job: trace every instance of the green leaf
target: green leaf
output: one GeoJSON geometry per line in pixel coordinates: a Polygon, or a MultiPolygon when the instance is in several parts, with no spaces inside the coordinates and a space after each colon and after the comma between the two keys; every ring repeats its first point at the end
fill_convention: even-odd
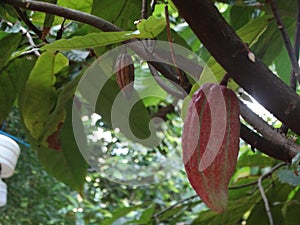
{"type": "Polygon", "coordinates": [[[79,192],[83,192],[83,184],[84,184],[87,171],[87,164],[80,151],[77,146],[76,141],[80,141],[81,146],[87,145],[85,139],[75,140],[73,130],[72,119],[77,122],[76,127],[84,130],[79,114],[76,113],[72,115],[72,101],[69,102],[66,108],[67,112],[66,115],[66,119],[59,133],[59,140],[62,147],[61,151],[56,151],[52,149],[44,148],[38,149],[39,159],[48,172],[59,180],[63,182],[74,189],[79,192]]]}
{"type": "Polygon", "coordinates": [[[285,220],[285,224],[292,225],[298,225],[299,223],[298,217],[299,217],[300,198],[300,193],[299,188],[295,195],[291,200],[292,201],[287,202],[283,209],[283,215],[285,220]]]}
{"type": "Polygon", "coordinates": [[[10,34],[6,36],[0,40],[0,47],[1,45],[0,52],[0,70],[7,64],[10,58],[13,53],[17,48],[20,42],[22,37],[21,34],[17,33],[18,34],[10,34]]]}
{"type": "Polygon", "coordinates": [[[8,115],[14,102],[17,95],[16,92],[13,82],[10,78],[9,75],[9,69],[13,69],[10,67],[8,67],[7,70],[3,70],[0,74],[0,106],[1,104],[0,111],[0,123],[4,122],[3,121],[8,115]]]}
{"type": "Polygon", "coordinates": [[[151,204],[149,207],[144,210],[139,218],[139,219],[131,221],[130,221],[126,224],[138,224],[140,225],[145,224],[149,224],[147,223],[151,222],[153,214],[154,214],[155,208],[155,204],[151,204]]]}
{"type": "Polygon", "coordinates": [[[34,57],[21,57],[23,58],[18,58],[12,61],[4,68],[0,74],[0,106],[1,104],[0,111],[0,122],[4,120],[7,116],[11,109],[18,94],[23,94],[24,85],[34,65],[35,61],[34,57]]]}
{"type": "MultiPolygon", "coordinates": [[[[134,21],[140,19],[141,9],[142,4],[140,0],[120,0],[116,1],[106,0],[93,0],[92,10],[91,13],[110,22],[123,29],[124,30],[130,30],[135,29],[134,21]]],[[[148,2],[148,7],[150,4],[150,2],[148,2]]]]}
{"type": "MultiPolygon", "coordinates": [[[[271,213],[273,218],[274,224],[284,224],[283,220],[282,209],[281,211],[282,206],[277,203],[282,203],[286,201],[290,192],[294,189],[290,186],[286,184],[283,184],[276,182],[273,185],[273,187],[269,189],[269,190],[265,188],[266,196],[268,200],[270,207],[271,213]]],[[[262,225],[269,224],[269,220],[267,216],[265,206],[263,201],[259,201],[252,210],[247,220],[247,224],[254,225],[262,225]]]]}
{"type": "Polygon", "coordinates": [[[230,17],[230,24],[234,30],[237,30],[249,22],[252,18],[253,12],[254,12],[254,8],[250,7],[234,5],[229,9],[230,17]]]}
{"type": "Polygon", "coordinates": [[[59,72],[60,70],[66,66],[68,66],[69,62],[68,60],[63,54],[59,53],[57,54],[56,55],[54,65],[54,69],[53,73],[55,74],[59,72]]]}
{"type": "Polygon", "coordinates": [[[151,16],[146,20],[144,19],[140,21],[137,25],[138,30],[143,34],[150,37],[154,38],[165,29],[166,25],[166,22],[164,18],[157,18],[153,16],[151,16]]]}
{"type": "Polygon", "coordinates": [[[240,157],[238,161],[237,167],[241,168],[244,167],[253,167],[257,166],[262,167],[273,166],[276,161],[276,160],[270,157],[268,157],[264,155],[257,153],[259,154],[244,154],[241,156],[240,157]]]}
{"type": "Polygon", "coordinates": [[[24,123],[29,132],[34,139],[39,139],[44,131],[45,123],[48,121],[51,111],[55,105],[56,98],[56,94],[53,85],[55,81],[54,71],[55,59],[55,54],[50,52],[46,52],[41,55],[38,59],[34,67],[31,72],[25,87],[24,92],[22,97],[21,108],[24,123]]]}
{"type": "Polygon", "coordinates": [[[42,47],[41,50],[60,51],[65,51],[77,49],[81,49],[97,47],[117,43],[131,39],[136,38],[153,38],[152,34],[148,33],[143,33],[128,31],[123,31],[119,32],[111,32],[91,33],[84,36],[77,36],[73,38],[69,39],[62,39],[49,44],[42,47]]]}
{"type": "MultiPolygon", "coordinates": [[[[163,100],[167,98],[168,94],[157,84],[153,77],[149,75],[150,76],[142,77],[137,77],[134,82],[134,86],[139,95],[143,100],[143,104],[144,103],[146,107],[153,105],[156,105],[163,100]]],[[[135,70],[136,74],[140,74],[139,70],[135,70]]]]}
{"type": "MultiPolygon", "coordinates": [[[[293,168],[292,170],[286,168],[282,168],[284,169],[279,170],[277,174],[278,178],[279,178],[280,182],[289,184],[293,186],[297,186],[300,185],[300,176],[296,176],[293,168]]],[[[300,173],[300,169],[298,166],[298,173],[300,173]]]]}
{"type": "Polygon", "coordinates": [[[238,223],[245,213],[255,205],[257,201],[260,197],[259,191],[256,191],[250,195],[248,194],[251,190],[251,187],[235,190],[230,190],[229,195],[229,201],[228,208],[223,214],[218,214],[210,210],[200,212],[198,218],[193,221],[192,225],[227,225],[238,224],[238,223]]]}
{"type": "Polygon", "coordinates": [[[90,13],[92,5],[92,0],[76,0],[76,3],[75,1],[65,0],[58,0],[58,5],[73,9],[75,9],[83,12],[90,13]]]}
{"type": "MultiPolygon", "coordinates": [[[[261,59],[266,65],[270,65],[276,58],[280,53],[282,49],[286,51],[286,49],[283,49],[284,45],[282,37],[277,25],[276,24],[274,19],[270,20],[269,19],[269,24],[265,32],[260,36],[255,44],[252,48],[255,55],[261,59]]],[[[289,34],[290,35],[292,34],[295,26],[295,20],[293,19],[285,19],[284,21],[285,27],[289,34]]]]}
{"type": "MultiPolygon", "coordinates": [[[[113,122],[128,139],[138,142],[147,138],[151,135],[153,139],[150,139],[154,142],[156,142],[156,135],[150,133],[149,126],[151,118],[150,117],[147,110],[141,100],[134,104],[134,99],[140,99],[140,98],[134,89],[130,99],[128,99],[121,94],[118,86],[114,80],[108,79],[104,86],[101,90],[95,107],[96,113],[100,114],[106,122],[108,126],[112,128],[112,107],[115,107],[113,112],[115,116],[113,122]],[[118,94],[120,99],[118,103],[114,102],[118,94]],[[128,110],[130,111],[129,118],[123,113],[128,111],[128,110]],[[126,130],[126,126],[129,124],[131,131],[126,130]],[[131,109],[131,105],[133,105],[131,109]]],[[[150,146],[152,146],[150,142],[150,146]]],[[[153,128],[150,129],[153,130],[153,128]]]]}
{"type": "Polygon", "coordinates": [[[102,221],[101,220],[101,225],[110,225],[118,219],[120,219],[120,218],[125,216],[129,213],[136,210],[137,209],[141,208],[143,206],[139,205],[136,205],[138,206],[134,206],[121,208],[118,209],[113,212],[112,213],[113,217],[111,218],[106,219],[102,221]]]}

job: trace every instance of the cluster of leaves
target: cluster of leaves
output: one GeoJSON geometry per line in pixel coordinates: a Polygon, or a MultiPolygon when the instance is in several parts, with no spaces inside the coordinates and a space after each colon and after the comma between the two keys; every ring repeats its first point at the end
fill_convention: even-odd
{"type": "MultiPolygon", "coordinates": [[[[134,22],[140,19],[141,1],[135,0],[123,0],[112,3],[110,0],[78,1],[74,4],[70,1],[58,0],[59,5],[96,15],[122,28],[123,32],[101,32],[85,24],[67,21],[61,40],[57,39],[63,19],[59,17],[52,18],[40,12],[23,12],[35,26],[42,28],[46,25],[51,28],[46,40],[47,44],[35,34],[27,31],[27,24],[19,20],[15,8],[3,4],[0,10],[1,19],[0,28],[0,121],[6,119],[14,104],[19,108],[27,137],[33,149],[37,150],[39,160],[48,172],[86,197],[79,201],[76,194],[60,194],[71,192],[69,189],[44,173],[41,167],[36,161],[36,155],[26,149],[22,152],[16,175],[8,183],[10,190],[8,206],[2,210],[5,215],[0,221],[4,224],[29,224],[37,221],[41,224],[66,224],[76,222],[92,224],[131,224],[175,224],[182,221],[191,224],[245,224],[267,224],[268,220],[257,184],[230,190],[229,205],[228,211],[221,215],[210,212],[198,198],[190,198],[193,193],[188,185],[184,174],[180,172],[169,180],[147,187],[130,187],[112,183],[95,173],[87,173],[88,167],[76,144],[72,130],[71,102],[78,82],[89,64],[115,44],[133,38],[156,38],[160,40],[167,40],[167,33],[164,29],[165,24],[164,20],[151,17],[135,26],[134,22]]],[[[242,1],[227,1],[217,5],[223,12],[224,17],[243,40],[266,65],[271,67],[284,82],[288,83],[291,67],[277,27],[267,6],[242,1]]],[[[300,200],[298,180],[286,169],[279,172],[274,180],[265,180],[263,184],[276,224],[297,224],[296,215],[300,200]],[[291,179],[285,179],[288,173],[291,179]]],[[[172,7],[172,38],[175,43],[187,47],[200,56],[208,65],[203,71],[199,83],[194,85],[191,94],[198,89],[199,84],[209,80],[208,68],[216,75],[216,79],[220,81],[225,73],[223,69],[201,44],[186,23],[179,18],[176,9],[172,7]]],[[[274,166],[277,162],[258,153],[252,153],[250,147],[242,142],[237,171],[232,180],[232,186],[242,185],[255,181],[264,173],[274,166]]],[[[135,106],[132,117],[138,133],[148,133],[149,111],[152,113],[168,102],[159,98],[147,98],[135,106]]],[[[104,125],[101,129],[111,131],[110,117],[113,100],[119,91],[114,79],[110,79],[98,97],[106,103],[96,106],[96,111],[102,116],[104,125]]],[[[164,141],[156,150],[167,156],[170,151],[177,148],[180,141],[181,128],[176,122],[181,121],[176,113],[167,117],[170,121],[164,131],[169,133],[164,141]]],[[[289,34],[293,37],[296,13],[295,0],[290,5],[281,0],[278,5],[289,34]]],[[[158,84],[140,83],[139,78],[151,75],[140,64],[136,68],[137,76],[136,89],[139,94],[158,84]]],[[[153,159],[151,151],[135,156],[132,149],[125,156],[128,163],[136,160],[145,165],[153,159]]],[[[119,137],[116,141],[102,142],[111,153],[125,138],[119,137]]],[[[154,13],[158,18],[163,15],[164,4],[158,4],[154,13]]],[[[165,92],[157,88],[158,96],[169,96],[165,92]]],[[[123,159],[124,156],[112,155],[117,160],[123,159]]],[[[237,84],[231,82],[230,87],[237,88],[237,84]]],[[[188,104],[184,101],[183,108],[188,104]]]]}

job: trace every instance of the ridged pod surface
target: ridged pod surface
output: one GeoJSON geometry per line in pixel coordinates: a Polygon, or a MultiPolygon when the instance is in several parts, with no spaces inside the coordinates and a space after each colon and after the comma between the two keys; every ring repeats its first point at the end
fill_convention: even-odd
{"type": "Polygon", "coordinates": [[[123,94],[127,99],[130,99],[133,89],[134,75],[134,67],[133,62],[131,56],[125,53],[123,53],[117,57],[115,67],[116,65],[116,77],[117,83],[123,94]]]}
{"type": "Polygon", "coordinates": [[[240,124],[239,117],[240,112],[238,100],[236,94],[230,89],[222,85],[207,83],[202,86],[193,96],[189,106],[186,119],[184,125],[182,140],[183,160],[188,178],[190,183],[197,194],[208,207],[216,212],[221,213],[226,210],[228,203],[228,186],[231,178],[235,170],[238,155],[239,147],[240,124]]]}

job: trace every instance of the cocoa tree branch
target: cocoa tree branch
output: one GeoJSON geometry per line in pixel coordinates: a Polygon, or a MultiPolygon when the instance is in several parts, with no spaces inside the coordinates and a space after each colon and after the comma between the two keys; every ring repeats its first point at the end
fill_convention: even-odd
{"type": "Polygon", "coordinates": [[[222,16],[214,5],[210,0],[173,0],[173,2],[178,9],[180,14],[186,21],[202,43],[223,68],[229,73],[234,80],[238,84],[281,121],[298,134],[300,134],[300,97],[287,85],[272,73],[266,65],[265,65],[256,57],[255,63],[248,58],[249,51],[245,47],[245,45],[222,16]]]}
{"type": "Polygon", "coordinates": [[[263,137],[243,124],[241,124],[241,128],[240,133],[241,138],[252,147],[257,149],[261,152],[274,158],[288,163],[291,163],[292,159],[296,154],[296,153],[285,147],[281,145],[278,145],[274,143],[267,140],[263,137]]]}
{"type": "Polygon", "coordinates": [[[294,75],[300,84],[300,70],[294,49],[293,48],[290,39],[283,22],[281,17],[276,3],[275,0],[268,0],[267,2],[269,3],[273,12],[278,28],[280,31],[282,35],[283,40],[289,56],[292,66],[294,75]]]}
{"type": "Polygon", "coordinates": [[[293,154],[297,154],[300,150],[300,146],[295,143],[289,139],[284,135],[276,130],[272,127],[256,114],[251,110],[242,102],[240,100],[240,104],[241,114],[244,119],[259,132],[260,132],[265,139],[276,145],[280,146],[285,149],[286,149],[293,154]]]}

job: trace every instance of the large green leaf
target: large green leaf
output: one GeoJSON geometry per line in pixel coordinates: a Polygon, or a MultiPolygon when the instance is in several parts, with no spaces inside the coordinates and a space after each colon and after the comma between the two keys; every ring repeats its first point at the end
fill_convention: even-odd
{"type": "Polygon", "coordinates": [[[1,104],[0,111],[0,122],[4,120],[10,111],[18,94],[23,94],[24,83],[25,83],[34,65],[35,61],[35,57],[21,57],[23,58],[18,58],[10,62],[7,66],[3,68],[0,74],[0,106],[1,104]]]}
{"type": "Polygon", "coordinates": [[[16,97],[17,96],[15,88],[12,81],[9,76],[9,69],[13,69],[10,67],[8,67],[7,70],[3,70],[0,74],[0,106],[1,104],[0,111],[0,124],[6,118],[10,111],[16,97]]]}
{"type": "Polygon", "coordinates": [[[241,168],[244,167],[251,167],[258,166],[262,167],[273,166],[276,161],[276,160],[270,157],[268,157],[262,154],[256,153],[258,154],[244,154],[239,158],[238,162],[237,167],[241,168]]]}
{"type": "Polygon", "coordinates": [[[90,13],[92,6],[92,0],[78,0],[74,1],[70,0],[58,0],[58,5],[73,9],[75,9],[83,12],[90,13]]]}
{"type": "Polygon", "coordinates": [[[65,51],[69,50],[90,48],[102,46],[117,43],[131,39],[138,38],[152,38],[156,37],[159,33],[163,31],[165,25],[164,19],[158,19],[153,17],[149,17],[148,19],[140,22],[138,26],[139,30],[137,31],[129,31],[113,32],[109,32],[91,33],[84,36],[79,36],[66,40],[67,39],[62,39],[54,42],[41,48],[41,50],[61,51],[65,51]]]}
{"type": "MultiPolygon", "coordinates": [[[[288,196],[293,189],[294,188],[286,184],[281,184],[277,182],[273,184],[272,188],[269,189],[265,188],[266,196],[268,200],[274,223],[276,225],[284,224],[283,221],[283,217],[281,207],[281,205],[277,203],[284,203],[288,198],[288,196]]],[[[269,224],[269,220],[267,216],[265,206],[263,201],[259,201],[252,210],[250,215],[248,219],[247,220],[247,224],[254,225],[262,225],[269,224]]]]}
{"type": "MultiPolygon", "coordinates": [[[[277,25],[276,24],[275,19],[269,19],[269,24],[265,32],[258,38],[256,43],[253,45],[252,49],[255,54],[258,57],[267,65],[270,65],[273,61],[273,60],[277,58],[284,46],[283,40],[280,32],[277,25]]],[[[285,27],[290,35],[292,32],[295,26],[295,20],[293,19],[289,19],[285,18],[284,23],[285,23],[285,27]]]]}
{"type": "Polygon", "coordinates": [[[91,13],[108,21],[125,30],[130,30],[135,28],[134,21],[136,21],[140,19],[142,3],[140,0],[120,0],[116,1],[106,0],[94,0],[93,2],[92,9],[91,13]]]}
{"type": "Polygon", "coordinates": [[[21,34],[17,33],[18,34],[10,34],[6,36],[0,40],[0,47],[1,45],[0,52],[0,70],[7,64],[10,58],[13,53],[17,48],[20,42],[22,37],[21,34]]]}
{"type": "Polygon", "coordinates": [[[114,215],[110,218],[106,219],[102,221],[101,220],[101,225],[111,225],[116,221],[121,218],[125,216],[129,213],[135,211],[135,210],[140,208],[143,206],[139,205],[136,205],[138,206],[124,207],[120,208],[116,210],[111,214],[114,215]]]}
{"type": "MultiPolygon", "coordinates": [[[[138,93],[134,90],[130,99],[128,99],[121,94],[118,86],[114,80],[108,79],[108,80],[100,92],[95,109],[96,113],[100,114],[107,123],[108,126],[112,127],[112,108],[114,105],[114,115],[113,122],[121,131],[126,137],[137,142],[141,139],[143,140],[147,138],[151,135],[149,128],[150,121],[151,119],[144,105],[141,100],[134,104],[133,99],[139,99],[138,93]],[[114,102],[118,94],[120,99],[118,103],[114,102]],[[130,110],[129,119],[124,112],[128,112],[126,111],[130,110]],[[129,124],[131,131],[126,130],[126,126],[129,124]],[[132,109],[130,107],[133,105],[132,109]]],[[[154,142],[157,140],[151,140],[154,142]]]]}
{"type": "Polygon", "coordinates": [[[46,52],[41,55],[38,59],[33,69],[32,70],[25,87],[21,102],[21,110],[24,122],[25,125],[32,137],[37,140],[40,140],[45,129],[45,125],[48,120],[52,110],[55,106],[56,100],[56,92],[53,86],[55,82],[55,60],[56,54],[50,52],[46,52]]]}
{"type": "Polygon", "coordinates": [[[300,193],[299,188],[298,190],[295,194],[293,198],[287,203],[283,209],[284,214],[285,224],[290,225],[298,225],[299,223],[299,215],[300,197],[300,193]]]}
{"type": "MultiPolygon", "coordinates": [[[[44,148],[38,149],[39,159],[48,172],[59,180],[63,182],[77,191],[82,192],[87,170],[87,164],[77,146],[73,131],[72,118],[78,123],[76,125],[79,130],[79,128],[84,129],[82,124],[78,122],[81,121],[80,116],[76,112],[72,116],[72,101],[70,101],[66,108],[67,112],[66,114],[66,118],[61,128],[58,132],[59,136],[59,141],[62,147],[60,151],[56,151],[52,149],[44,148]]],[[[82,146],[86,145],[86,139],[78,140],[82,146]]]]}
{"type": "Polygon", "coordinates": [[[247,195],[247,191],[249,191],[249,189],[241,190],[243,189],[239,190],[234,190],[230,191],[228,208],[224,213],[220,214],[218,214],[210,210],[202,212],[199,213],[199,217],[195,220],[194,220],[192,224],[195,225],[229,225],[238,224],[238,223],[243,216],[252,206],[256,204],[257,201],[260,197],[259,192],[257,191],[251,195],[247,195]],[[236,197],[231,195],[236,193],[233,192],[240,192],[239,197],[235,198],[236,197]]]}

